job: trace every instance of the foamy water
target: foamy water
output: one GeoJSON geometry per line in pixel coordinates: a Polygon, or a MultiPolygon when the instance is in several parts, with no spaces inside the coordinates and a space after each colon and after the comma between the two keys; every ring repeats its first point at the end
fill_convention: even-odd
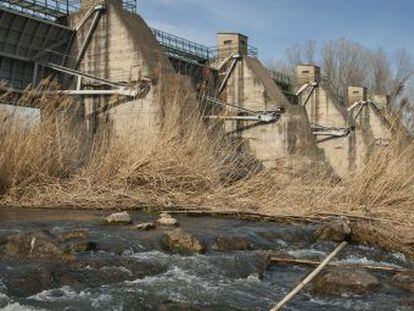
{"type": "MultiPolygon", "coordinates": [[[[209,248],[205,255],[185,255],[167,253],[160,246],[159,242],[162,231],[139,232],[121,227],[108,227],[92,220],[82,223],[69,220],[50,221],[46,219],[25,217],[22,223],[1,223],[0,237],[16,232],[16,226],[23,231],[46,229],[59,233],[77,229],[86,229],[89,233],[88,239],[97,243],[98,251],[78,254],[79,266],[69,267],[53,261],[40,263],[0,261],[0,310],[84,310],[157,310],[160,306],[206,310],[268,310],[312,270],[308,266],[273,266],[263,271],[263,253],[269,251],[284,251],[298,259],[324,259],[337,244],[329,242],[310,242],[314,227],[257,223],[228,219],[179,217],[182,228],[198,237],[209,248]],[[9,286],[14,279],[34,269],[53,272],[63,277],[60,286],[49,288],[43,282],[35,283],[34,293],[25,294],[9,286]],[[222,252],[213,251],[211,247],[218,236],[240,236],[248,238],[254,245],[253,251],[222,252]]],[[[341,297],[314,297],[307,287],[291,302],[286,310],[411,310],[403,303],[407,293],[388,286],[368,295],[348,295],[341,297]]],[[[401,254],[387,253],[372,247],[360,246],[348,246],[337,259],[339,263],[381,265],[392,267],[406,267],[413,265],[401,254]]],[[[153,221],[153,216],[135,212],[134,219],[140,222],[153,221]]],[[[380,272],[374,274],[385,283],[390,274],[380,272]]]]}

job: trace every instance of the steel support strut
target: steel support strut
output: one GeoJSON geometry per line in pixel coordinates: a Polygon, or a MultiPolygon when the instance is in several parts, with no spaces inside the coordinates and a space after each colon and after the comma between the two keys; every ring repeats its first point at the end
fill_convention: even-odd
{"type": "Polygon", "coordinates": [[[307,89],[308,91],[308,93],[306,98],[304,102],[302,102],[302,106],[306,106],[311,96],[318,85],[318,82],[310,82],[305,84],[296,92],[296,96],[301,96],[307,89]]]}
{"type": "Polygon", "coordinates": [[[255,121],[265,123],[271,123],[277,121],[281,114],[286,111],[282,108],[278,107],[275,111],[267,112],[254,111],[243,107],[223,102],[215,98],[207,97],[207,102],[212,104],[226,107],[230,107],[237,110],[244,114],[235,116],[223,116],[225,115],[217,116],[218,115],[205,116],[205,118],[210,119],[232,120],[235,121],[255,121]]]}
{"type": "MultiPolygon", "coordinates": [[[[227,71],[225,76],[217,91],[216,96],[218,98],[224,90],[226,86],[231,75],[236,67],[236,66],[238,62],[241,58],[241,55],[236,54],[238,55],[234,55],[230,58],[226,60],[228,61],[233,60],[228,70],[227,71]]],[[[225,65],[221,65],[221,67],[223,66],[225,65]]]]}
{"type": "Polygon", "coordinates": [[[79,66],[89,46],[92,37],[96,29],[103,12],[106,8],[102,5],[99,5],[94,8],[95,14],[93,20],[86,35],[84,42],[82,44],[76,60],[74,68],[77,69],[79,66]]]}

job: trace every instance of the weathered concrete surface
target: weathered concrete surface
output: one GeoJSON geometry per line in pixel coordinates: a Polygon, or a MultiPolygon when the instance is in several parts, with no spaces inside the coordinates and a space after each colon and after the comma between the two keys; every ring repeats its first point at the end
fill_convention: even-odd
{"type": "MultiPolygon", "coordinates": [[[[108,113],[101,113],[99,117],[90,121],[90,127],[96,127],[99,121],[105,120],[112,124],[113,133],[114,137],[133,140],[137,131],[144,130],[156,131],[160,121],[160,108],[157,101],[158,97],[156,91],[157,83],[160,77],[167,81],[171,77],[175,77],[175,72],[166,55],[154,37],[150,29],[139,15],[124,10],[120,0],[107,0],[106,5],[106,10],[101,18],[93,36],[84,58],[81,63],[79,69],[84,72],[116,82],[123,82],[133,85],[142,79],[149,79],[151,88],[148,94],[144,98],[130,101],[112,108],[108,113]]],[[[103,106],[113,103],[117,99],[105,97],[85,98],[85,105],[86,115],[103,106]]],[[[77,25],[82,18],[93,4],[103,1],[84,1],[81,11],[70,15],[68,23],[72,26],[77,25]]],[[[77,35],[70,54],[76,56],[90,26],[92,22],[92,17],[81,29],[77,35]]]]}
{"type": "MultiPolygon", "coordinates": [[[[318,125],[335,128],[348,128],[348,118],[346,109],[327,89],[323,84],[320,84],[314,91],[305,107],[310,123],[314,125],[318,125]]],[[[350,144],[349,137],[330,137],[320,136],[316,138],[318,146],[323,152],[325,157],[339,177],[343,177],[347,175],[352,165],[349,155],[350,144]]]]}
{"type": "Polygon", "coordinates": [[[367,100],[367,88],[359,86],[349,86],[348,89],[348,105],[350,106],[354,103],[361,100],[363,101],[367,100]]]}
{"type": "Polygon", "coordinates": [[[391,143],[392,139],[396,137],[396,133],[393,129],[392,121],[388,119],[388,115],[386,112],[386,108],[378,109],[382,107],[381,104],[369,103],[364,106],[358,116],[356,114],[358,109],[355,109],[350,115],[351,123],[354,128],[353,132],[349,139],[351,143],[350,146],[350,155],[353,161],[352,171],[357,171],[361,170],[367,162],[373,152],[387,147],[391,143]]]}
{"type": "Polygon", "coordinates": [[[297,82],[300,86],[301,85],[311,82],[315,82],[315,81],[319,82],[321,77],[321,72],[320,67],[310,64],[302,64],[297,66],[296,71],[297,69],[297,82]]]}
{"type": "MultiPolygon", "coordinates": [[[[358,117],[356,116],[358,108],[354,109],[352,113],[348,113],[347,107],[336,98],[325,84],[320,81],[320,70],[318,66],[312,65],[299,65],[297,68],[297,79],[300,83],[298,88],[302,85],[309,82],[318,82],[318,88],[317,86],[305,106],[309,121],[313,125],[318,125],[331,128],[353,129],[349,136],[341,137],[332,137],[316,136],[318,147],[322,150],[324,155],[338,176],[343,178],[362,169],[377,146],[387,146],[392,138],[392,133],[389,123],[383,115],[384,111],[379,110],[375,107],[383,107],[384,101],[388,98],[380,97],[376,97],[381,103],[374,105],[365,105],[358,117]]],[[[358,101],[367,101],[367,89],[363,87],[353,86],[348,88],[348,105],[350,106],[358,101]]],[[[302,96],[302,103],[303,105],[307,94],[302,96]]]]}
{"type": "MultiPolygon", "coordinates": [[[[237,135],[243,141],[246,148],[250,152],[268,168],[273,168],[280,164],[280,159],[289,165],[293,155],[317,157],[317,150],[314,138],[310,130],[309,123],[303,107],[291,105],[281,90],[271,78],[262,64],[255,58],[244,54],[231,76],[221,98],[225,102],[243,107],[255,111],[268,112],[275,111],[278,107],[287,110],[276,122],[265,124],[249,121],[225,121],[226,132],[237,135]]],[[[228,108],[225,113],[236,113],[233,109],[228,108]]],[[[234,35],[234,41],[241,37],[234,35]]]]}

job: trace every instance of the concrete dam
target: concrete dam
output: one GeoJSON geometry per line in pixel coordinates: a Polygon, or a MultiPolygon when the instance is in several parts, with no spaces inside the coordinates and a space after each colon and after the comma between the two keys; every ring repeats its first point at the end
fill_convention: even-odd
{"type": "MultiPolygon", "coordinates": [[[[159,30],[150,28],[138,13],[136,1],[129,0],[37,1],[0,0],[0,70],[1,92],[13,93],[17,99],[29,85],[35,86],[43,79],[51,77],[60,83],[59,93],[75,97],[79,105],[76,114],[78,122],[87,125],[87,130],[92,134],[103,118],[110,120],[111,132],[114,137],[133,138],[141,128],[157,128],[162,114],[157,104],[158,98],[157,86],[160,77],[175,77],[185,81],[181,84],[194,98],[212,107],[205,117],[210,122],[218,122],[227,134],[241,141],[243,147],[267,168],[276,168],[283,159],[287,165],[295,165],[295,158],[328,162],[337,176],[342,177],[363,167],[373,149],[386,147],[395,135],[395,124],[389,121],[386,105],[388,98],[385,94],[368,94],[364,86],[349,86],[348,99],[337,99],[327,86],[316,64],[304,64],[297,67],[297,83],[293,83],[286,75],[268,69],[259,61],[257,49],[249,45],[247,36],[237,33],[217,33],[217,47],[211,48],[159,30]]],[[[14,105],[13,101],[9,100],[2,105],[14,105]]]]}

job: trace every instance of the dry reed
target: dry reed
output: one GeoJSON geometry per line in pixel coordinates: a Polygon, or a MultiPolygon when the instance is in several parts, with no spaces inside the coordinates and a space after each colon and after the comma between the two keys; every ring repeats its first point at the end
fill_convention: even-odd
{"type": "MultiPolygon", "coordinates": [[[[19,101],[23,105],[30,103],[43,109],[42,122],[28,126],[16,116],[0,115],[2,122],[0,126],[0,205],[15,206],[69,207],[82,208],[132,208],[142,206],[194,205],[225,209],[253,210],[276,215],[294,215],[337,214],[376,219],[400,224],[399,228],[410,235],[414,224],[414,144],[402,139],[396,140],[389,146],[373,153],[364,169],[338,183],[326,174],[327,167],[310,172],[306,169],[260,171],[260,165],[249,155],[240,153],[239,145],[225,136],[219,128],[209,128],[202,117],[201,109],[191,95],[181,91],[183,81],[175,81],[173,85],[160,81],[158,109],[162,118],[147,128],[138,127],[133,143],[122,138],[108,139],[107,123],[103,121],[92,141],[85,133],[85,127],[77,125],[74,131],[73,120],[67,119],[68,111],[77,105],[66,98],[56,95],[38,95],[40,90],[29,90],[19,101]]],[[[50,82],[40,87],[50,89],[50,82]]]]}

